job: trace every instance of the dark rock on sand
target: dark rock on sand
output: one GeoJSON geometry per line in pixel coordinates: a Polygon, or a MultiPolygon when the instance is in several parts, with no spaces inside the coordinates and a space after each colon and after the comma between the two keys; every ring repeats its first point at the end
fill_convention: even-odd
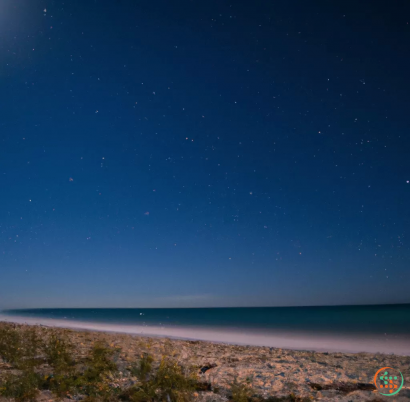
{"type": "Polygon", "coordinates": [[[207,371],[213,368],[217,367],[217,364],[209,364],[207,365],[206,365],[200,368],[200,373],[203,374],[207,371]]]}

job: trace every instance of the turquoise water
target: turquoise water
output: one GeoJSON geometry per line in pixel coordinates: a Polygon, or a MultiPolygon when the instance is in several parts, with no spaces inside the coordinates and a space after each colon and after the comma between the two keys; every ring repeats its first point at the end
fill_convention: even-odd
{"type": "Polygon", "coordinates": [[[198,327],[235,329],[276,330],[280,331],[349,334],[372,334],[377,335],[392,334],[403,335],[410,338],[410,303],[399,305],[355,306],[309,307],[294,307],[220,308],[172,308],[168,309],[158,308],[146,309],[43,309],[9,310],[1,312],[7,315],[35,318],[43,318],[115,325],[159,325],[167,327],[198,327]]]}

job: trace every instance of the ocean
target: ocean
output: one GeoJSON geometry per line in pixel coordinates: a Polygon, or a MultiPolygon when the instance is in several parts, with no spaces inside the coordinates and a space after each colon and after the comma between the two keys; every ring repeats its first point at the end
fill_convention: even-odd
{"type": "Polygon", "coordinates": [[[190,339],[196,339],[299,349],[338,351],[395,353],[410,355],[410,304],[394,305],[302,307],[211,308],[143,308],[117,309],[97,308],[75,309],[43,309],[9,310],[0,312],[0,320],[96,330],[110,331],[157,336],[166,336],[190,339]]]}

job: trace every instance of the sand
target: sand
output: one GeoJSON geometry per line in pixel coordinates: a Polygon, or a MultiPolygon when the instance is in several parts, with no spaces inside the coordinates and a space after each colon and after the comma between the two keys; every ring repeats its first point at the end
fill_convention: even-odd
{"type": "MultiPolygon", "coordinates": [[[[241,380],[252,377],[252,384],[255,394],[264,398],[286,396],[293,394],[313,400],[330,401],[410,401],[410,357],[405,355],[373,353],[322,352],[291,349],[280,347],[231,344],[233,340],[249,342],[248,334],[232,333],[230,338],[227,332],[219,334],[193,329],[186,332],[182,329],[170,333],[174,336],[183,338],[190,337],[208,340],[191,340],[171,338],[163,333],[166,329],[159,327],[109,327],[97,324],[87,325],[87,332],[77,327],[87,323],[55,322],[51,320],[41,320],[42,325],[71,326],[71,329],[56,329],[68,334],[72,342],[77,345],[76,352],[79,357],[84,357],[95,341],[102,340],[122,349],[117,363],[124,378],[117,381],[125,385],[131,381],[127,368],[133,362],[137,361],[143,352],[151,353],[157,363],[162,355],[171,355],[185,366],[212,367],[200,375],[201,380],[212,385],[212,389],[219,389],[217,394],[211,391],[199,393],[197,401],[226,401],[229,396],[230,384],[235,377],[241,380]],[[379,396],[377,390],[357,390],[357,384],[372,384],[373,378],[377,370],[386,366],[397,368],[402,372],[405,378],[405,386],[399,394],[393,398],[379,396]],[[354,390],[333,389],[333,384],[346,384],[354,390]],[[216,337],[230,343],[211,342],[216,337]],[[156,336],[146,336],[148,332],[156,336]]],[[[282,340],[286,343],[302,347],[299,339],[282,340]]],[[[337,347],[333,340],[331,345],[314,343],[318,348],[337,347]]],[[[12,318],[20,322],[25,321],[29,324],[34,324],[39,320],[18,319],[12,318]]],[[[267,342],[270,340],[255,336],[252,342],[267,342]]],[[[42,394],[43,400],[54,400],[48,392],[42,394]]],[[[3,363],[0,367],[0,374],[10,369],[3,363]]],[[[283,338],[278,337],[270,342],[276,342],[283,338]]],[[[342,347],[349,347],[346,340],[342,347]]]]}

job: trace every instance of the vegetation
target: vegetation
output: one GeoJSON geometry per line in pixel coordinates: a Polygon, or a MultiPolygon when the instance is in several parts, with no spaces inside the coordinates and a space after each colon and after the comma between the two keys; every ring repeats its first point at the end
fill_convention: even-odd
{"type": "MultiPolygon", "coordinates": [[[[121,373],[117,362],[121,349],[97,341],[91,336],[85,336],[86,347],[82,342],[81,354],[77,346],[71,343],[66,331],[0,323],[0,395],[18,402],[35,401],[41,390],[50,390],[57,400],[67,398],[91,402],[186,402],[195,400],[199,392],[207,391],[220,392],[220,388],[212,387],[211,383],[201,382],[198,374],[201,367],[184,367],[176,359],[177,353],[172,349],[172,345],[165,343],[161,360],[156,362],[150,354],[142,353],[136,361],[129,360],[128,373],[121,373]]],[[[249,378],[241,382],[235,379],[228,390],[228,397],[234,402],[298,402],[306,400],[291,394],[286,397],[263,399],[254,394],[251,384],[253,380],[249,378]]],[[[143,346],[149,350],[153,346],[148,343],[143,346]]]]}
{"type": "Polygon", "coordinates": [[[147,381],[152,370],[153,357],[152,356],[147,354],[142,354],[141,359],[138,364],[134,365],[132,365],[129,369],[130,373],[134,376],[140,378],[147,381]]]}
{"type": "Polygon", "coordinates": [[[6,326],[1,328],[0,329],[0,355],[6,363],[10,363],[17,364],[20,360],[22,355],[22,351],[21,346],[22,341],[20,333],[10,326],[6,326]]]}
{"type": "Polygon", "coordinates": [[[130,376],[136,377],[138,382],[124,390],[114,382],[119,379],[115,357],[121,350],[97,342],[93,345],[84,359],[74,359],[74,347],[60,331],[50,330],[43,332],[39,327],[18,327],[3,324],[0,328],[0,359],[9,365],[10,371],[0,379],[0,395],[21,402],[35,400],[41,390],[50,390],[59,399],[76,395],[81,396],[84,402],[107,402],[116,401],[147,402],[151,401],[184,402],[191,400],[193,392],[200,387],[195,368],[183,368],[173,359],[164,356],[158,365],[157,370],[153,370],[154,358],[148,354],[142,354],[140,359],[129,367],[130,376]]]}
{"type": "Polygon", "coordinates": [[[164,401],[171,402],[183,402],[191,400],[193,392],[197,389],[199,381],[196,372],[192,369],[184,371],[184,368],[178,364],[175,360],[169,358],[163,357],[156,373],[152,374],[152,366],[153,358],[149,355],[143,355],[137,367],[131,368],[131,372],[139,377],[140,381],[134,386],[121,395],[121,399],[136,402],[164,401]]]}
{"type": "Polygon", "coordinates": [[[47,362],[56,372],[61,373],[67,371],[69,367],[73,365],[73,360],[72,355],[73,351],[73,347],[70,343],[66,337],[58,336],[54,330],[50,335],[48,339],[43,348],[44,356],[47,362]]]}
{"type": "Polygon", "coordinates": [[[248,379],[244,382],[238,382],[237,378],[235,378],[233,383],[230,384],[231,389],[232,399],[235,402],[248,402],[251,398],[253,391],[250,382],[252,382],[248,379]]]}
{"type": "Polygon", "coordinates": [[[13,398],[16,402],[30,401],[35,399],[39,392],[40,379],[39,375],[32,370],[24,370],[20,375],[16,375],[8,374],[0,386],[0,395],[9,398],[13,398]]]}

